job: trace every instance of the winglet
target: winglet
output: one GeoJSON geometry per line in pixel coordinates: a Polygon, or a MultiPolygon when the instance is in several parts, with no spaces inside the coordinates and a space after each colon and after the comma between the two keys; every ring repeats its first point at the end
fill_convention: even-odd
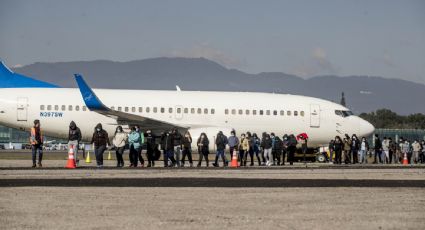
{"type": "Polygon", "coordinates": [[[99,99],[93,91],[84,80],[82,76],[79,74],[74,74],[75,78],[84,101],[89,110],[99,110],[103,111],[108,110],[110,109],[104,105],[99,99]]]}

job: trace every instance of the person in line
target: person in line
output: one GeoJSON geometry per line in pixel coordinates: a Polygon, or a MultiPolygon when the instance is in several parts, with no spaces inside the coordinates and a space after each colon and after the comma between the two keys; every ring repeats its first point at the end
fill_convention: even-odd
{"type": "Polygon", "coordinates": [[[219,131],[216,138],[215,143],[217,148],[216,152],[215,161],[213,164],[214,167],[219,167],[218,159],[221,157],[223,162],[223,167],[227,166],[227,164],[225,158],[224,152],[226,148],[227,142],[227,138],[223,133],[222,131],[219,131]]]}
{"type": "Polygon", "coordinates": [[[249,151],[250,147],[249,140],[245,135],[246,134],[242,134],[241,137],[241,145],[239,149],[240,149],[240,166],[246,166],[246,157],[249,151]]]}
{"type": "Polygon", "coordinates": [[[263,141],[265,138],[267,134],[268,133],[264,132],[262,133],[262,137],[260,141],[260,149],[262,161],[262,165],[266,165],[266,161],[264,153],[264,146],[262,145],[263,141]]]}
{"type": "Polygon", "coordinates": [[[178,164],[176,164],[176,160],[174,157],[174,142],[175,144],[174,139],[173,131],[171,130],[167,132],[165,132],[163,140],[164,142],[164,167],[174,167],[178,164]],[[170,166],[169,164],[169,159],[171,162],[170,166]]]}
{"type": "Polygon", "coordinates": [[[388,137],[384,137],[383,141],[382,142],[382,162],[383,164],[387,164],[389,159],[389,152],[390,144],[388,139],[386,138],[388,137]]]}
{"type": "Polygon", "coordinates": [[[97,167],[102,169],[103,165],[103,154],[106,149],[110,146],[110,142],[109,140],[108,133],[103,129],[102,124],[98,123],[95,128],[95,130],[92,137],[91,144],[94,144],[94,150],[96,159],[97,167]]]}
{"type": "Polygon", "coordinates": [[[291,166],[292,165],[293,165],[294,160],[295,156],[296,148],[298,147],[296,147],[298,143],[294,134],[290,134],[288,138],[289,139],[288,144],[288,160],[291,166]]]}
{"type": "Polygon", "coordinates": [[[408,157],[406,158],[409,159],[410,145],[408,141],[409,140],[403,140],[403,142],[401,144],[402,158],[401,162],[403,162],[404,156],[408,157]]]}
{"type": "Polygon", "coordinates": [[[353,164],[357,164],[358,163],[358,159],[359,143],[360,145],[359,140],[356,134],[353,134],[351,140],[351,152],[352,162],[353,164]]]}
{"type": "Polygon", "coordinates": [[[340,136],[336,136],[334,142],[334,148],[333,146],[335,153],[335,164],[342,164],[342,152],[344,144],[340,136]]]}
{"type": "Polygon", "coordinates": [[[117,162],[117,167],[123,167],[124,165],[123,155],[124,153],[126,142],[128,137],[127,135],[123,130],[122,126],[117,126],[113,139],[112,143],[115,149],[117,162]]]}
{"type": "Polygon", "coordinates": [[[42,167],[42,165],[43,149],[42,151],[44,137],[43,136],[41,128],[40,121],[37,119],[33,121],[34,125],[31,129],[30,134],[30,141],[32,152],[32,167],[35,168],[36,166],[36,156],[38,152],[38,167],[42,167]]]}
{"type": "Polygon", "coordinates": [[[258,162],[258,166],[261,166],[260,151],[260,147],[261,141],[258,137],[256,133],[253,133],[253,140],[254,144],[253,147],[253,151],[256,157],[258,162]]]}
{"type": "Polygon", "coordinates": [[[250,166],[253,166],[254,164],[254,150],[253,152],[254,144],[254,139],[250,132],[247,132],[246,135],[246,139],[248,142],[249,148],[248,150],[244,152],[244,166],[246,166],[248,154],[249,154],[250,158],[251,161],[250,166]]]}
{"type": "Polygon", "coordinates": [[[78,155],[77,155],[79,147],[79,144],[82,138],[82,135],[80,129],[79,129],[74,121],[71,121],[69,126],[68,145],[68,149],[73,148],[74,152],[74,159],[76,163],[76,166],[78,166],[79,162],[78,155]]]}
{"type": "Polygon", "coordinates": [[[394,164],[395,162],[395,156],[396,146],[391,137],[388,138],[389,144],[389,164],[392,164],[394,159],[394,164]]]}
{"type": "Polygon", "coordinates": [[[330,164],[334,163],[333,162],[334,148],[334,140],[330,140],[329,145],[328,143],[329,158],[327,159],[330,164]]]}
{"type": "Polygon", "coordinates": [[[284,134],[284,135],[282,139],[282,161],[281,165],[285,165],[285,159],[288,154],[288,142],[289,144],[288,138],[289,138],[287,134],[284,134]]]}
{"type": "Polygon", "coordinates": [[[275,135],[272,131],[270,134],[270,138],[272,142],[272,152],[271,150],[272,160],[271,158],[272,165],[276,165],[277,161],[277,158],[275,150],[275,135]]]}
{"type": "Polygon", "coordinates": [[[145,134],[146,145],[147,153],[147,157],[148,163],[147,167],[154,167],[155,165],[155,150],[157,147],[155,140],[156,142],[156,137],[152,130],[148,129],[145,134]]]}
{"type": "Polygon", "coordinates": [[[177,167],[179,167],[181,166],[181,162],[180,162],[182,155],[182,140],[183,138],[181,134],[178,130],[177,128],[174,128],[172,132],[173,138],[174,152],[175,158],[177,165],[177,167]]]}
{"type": "Polygon", "coordinates": [[[238,151],[239,141],[238,137],[237,137],[235,132],[233,129],[231,132],[231,135],[229,136],[227,141],[228,143],[230,154],[230,161],[233,157],[233,155],[234,151],[238,151]]]}
{"type": "Polygon", "coordinates": [[[425,140],[421,141],[421,155],[420,160],[421,158],[421,164],[425,163],[425,140]]]}
{"type": "Polygon", "coordinates": [[[375,134],[375,138],[374,153],[374,160],[373,164],[376,164],[383,161],[381,161],[382,143],[380,139],[378,134],[375,134]]]}
{"type": "MultiPolygon", "coordinates": [[[[140,147],[137,149],[137,153],[138,159],[140,162],[140,166],[143,167],[144,167],[144,159],[142,153],[142,148],[144,144],[144,134],[138,125],[135,126],[135,131],[139,133],[140,138],[139,139],[140,147]]],[[[137,167],[137,164],[136,165],[137,167]]]]}
{"type": "Polygon", "coordinates": [[[344,149],[343,154],[344,152],[343,156],[343,160],[345,164],[347,164],[351,163],[350,160],[350,155],[349,157],[351,150],[351,140],[347,138],[347,135],[343,140],[343,151],[344,149]]]}
{"type": "MultiPolygon", "coordinates": [[[[275,140],[274,143],[272,150],[275,154],[276,160],[276,164],[274,164],[278,166],[281,165],[281,160],[283,147],[283,143],[279,136],[275,136],[274,139],[275,140]]],[[[284,159],[283,160],[284,162],[284,159]]]]}
{"type": "Polygon", "coordinates": [[[404,139],[405,138],[401,137],[400,138],[397,144],[396,143],[397,151],[397,162],[395,163],[399,164],[403,162],[402,161],[404,156],[403,157],[403,152],[402,148],[403,150],[404,139]]]}
{"type": "Polygon", "coordinates": [[[206,162],[206,167],[209,167],[209,161],[208,157],[209,151],[209,141],[207,136],[205,133],[201,133],[200,137],[198,139],[197,143],[199,154],[199,161],[197,165],[197,167],[201,167],[202,161],[204,157],[206,162]]]}
{"type": "Polygon", "coordinates": [[[187,155],[188,158],[190,167],[193,167],[192,153],[191,146],[192,142],[192,138],[190,132],[188,131],[186,131],[184,135],[182,145],[183,143],[183,150],[182,155],[181,166],[184,167],[185,165],[185,161],[187,155]]]}
{"type": "Polygon", "coordinates": [[[139,152],[141,149],[141,137],[140,132],[135,128],[137,127],[133,126],[128,136],[129,148],[129,154],[130,166],[128,167],[136,167],[138,166],[138,162],[139,152]]]}
{"type": "Polygon", "coordinates": [[[367,153],[369,150],[369,146],[368,142],[365,137],[362,137],[362,139],[359,146],[359,155],[360,163],[363,164],[367,164],[367,153]]]}
{"type": "Polygon", "coordinates": [[[411,161],[410,161],[412,165],[419,162],[419,154],[421,150],[421,146],[418,140],[415,140],[412,144],[412,154],[411,161]]]}
{"type": "Polygon", "coordinates": [[[264,157],[266,160],[266,166],[271,166],[273,165],[272,148],[272,142],[271,138],[269,134],[266,134],[265,138],[262,141],[262,145],[264,149],[264,157]]]}

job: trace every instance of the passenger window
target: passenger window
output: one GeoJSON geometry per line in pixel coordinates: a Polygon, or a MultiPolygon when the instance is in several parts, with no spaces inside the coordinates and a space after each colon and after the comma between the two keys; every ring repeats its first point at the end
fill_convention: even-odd
{"type": "Polygon", "coordinates": [[[211,109],[211,114],[215,114],[215,109],[211,109]]]}
{"type": "Polygon", "coordinates": [[[142,113],[143,111],[143,107],[139,107],[138,109],[139,113],[142,113]]]}
{"type": "Polygon", "coordinates": [[[250,110],[246,110],[245,112],[247,116],[248,115],[250,114],[250,110]]]}
{"type": "Polygon", "coordinates": [[[47,105],[47,109],[49,112],[52,108],[52,106],[51,105],[47,105]]]}
{"type": "Polygon", "coordinates": [[[273,112],[273,116],[274,114],[276,116],[278,113],[275,109],[273,112]]]}
{"type": "MultiPolygon", "coordinates": [[[[225,114],[228,115],[229,114],[229,110],[227,109],[225,109],[225,114]]],[[[44,108],[44,107],[43,106],[43,108],[44,108]]]]}
{"type": "Polygon", "coordinates": [[[300,114],[300,116],[304,117],[304,111],[301,111],[300,114]]]}
{"type": "Polygon", "coordinates": [[[243,110],[241,109],[239,109],[238,114],[241,115],[243,114],[243,110]]]}
{"type": "Polygon", "coordinates": [[[40,105],[40,110],[44,110],[45,108],[45,106],[44,105],[40,105]]]}
{"type": "Polygon", "coordinates": [[[128,112],[129,110],[129,108],[127,107],[125,107],[125,112],[128,112]]]}
{"type": "Polygon", "coordinates": [[[197,111],[198,114],[201,114],[202,113],[202,109],[200,108],[198,108],[197,111]]]}
{"type": "Polygon", "coordinates": [[[263,110],[259,110],[259,115],[263,115],[263,110]]]}
{"type": "Polygon", "coordinates": [[[282,109],[280,112],[281,117],[282,116],[284,116],[284,111],[282,109]]]}
{"type": "Polygon", "coordinates": [[[204,109],[204,114],[208,114],[208,109],[204,109]]]}
{"type": "Polygon", "coordinates": [[[118,111],[122,111],[122,107],[118,107],[118,111]]]}
{"type": "Polygon", "coordinates": [[[87,110],[87,107],[86,106],[82,106],[82,110],[85,111],[87,110]]]}
{"type": "Polygon", "coordinates": [[[288,116],[291,116],[291,111],[288,110],[287,113],[288,116]]]}
{"type": "Polygon", "coordinates": [[[169,108],[168,111],[169,113],[173,113],[173,108],[169,108]]]}
{"type": "Polygon", "coordinates": [[[270,115],[270,110],[266,110],[266,115],[270,115]]]}
{"type": "Polygon", "coordinates": [[[72,105],[69,105],[68,107],[68,111],[72,111],[73,109],[72,105]]]}
{"type": "Polygon", "coordinates": [[[194,114],[195,112],[195,108],[191,108],[191,114],[194,114]]]}
{"type": "Polygon", "coordinates": [[[177,113],[180,114],[181,112],[181,108],[177,108],[177,113]]]}
{"type": "Polygon", "coordinates": [[[150,107],[146,107],[146,113],[149,113],[150,111],[150,107]]]}
{"type": "Polygon", "coordinates": [[[76,107],[75,105],[75,110],[78,111],[80,110],[78,109],[80,109],[78,105],[76,107]]]}
{"type": "Polygon", "coordinates": [[[134,107],[132,107],[132,111],[133,113],[136,112],[136,108],[134,107]]]}
{"type": "Polygon", "coordinates": [[[162,112],[160,113],[164,113],[165,112],[165,108],[161,107],[160,111],[162,112]]]}
{"type": "Polygon", "coordinates": [[[298,111],[294,111],[294,116],[298,116],[298,111]]]}
{"type": "Polygon", "coordinates": [[[236,110],[234,109],[232,109],[231,113],[232,111],[232,115],[235,115],[236,114],[236,110]]]}
{"type": "Polygon", "coordinates": [[[157,107],[154,107],[153,110],[154,113],[157,113],[158,110],[157,107]]]}
{"type": "Polygon", "coordinates": [[[257,114],[257,111],[255,110],[253,110],[252,114],[255,115],[257,114]]]}
{"type": "Polygon", "coordinates": [[[55,105],[54,108],[55,111],[58,111],[59,110],[59,106],[57,105],[55,105]]]}
{"type": "Polygon", "coordinates": [[[184,113],[187,114],[188,114],[189,111],[188,108],[184,108],[184,113]]]}
{"type": "Polygon", "coordinates": [[[111,110],[115,110],[115,107],[113,106],[111,106],[111,110]]]}

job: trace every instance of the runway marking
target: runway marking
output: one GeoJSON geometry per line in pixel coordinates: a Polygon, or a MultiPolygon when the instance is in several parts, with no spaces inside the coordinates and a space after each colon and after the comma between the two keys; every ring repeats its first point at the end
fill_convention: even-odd
{"type": "Polygon", "coordinates": [[[256,178],[252,179],[238,178],[204,178],[178,177],[174,178],[162,177],[157,178],[113,178],[63,179],[0,179],[0,187],[32,187],[36,186],[47,187],[177,187],[230,188],[267,188],[308,187],[387,187],[385,188],[412,187],[421,188],[425,187],[425,180],[372,180],[350,179],[262,179],[256,178]]]}

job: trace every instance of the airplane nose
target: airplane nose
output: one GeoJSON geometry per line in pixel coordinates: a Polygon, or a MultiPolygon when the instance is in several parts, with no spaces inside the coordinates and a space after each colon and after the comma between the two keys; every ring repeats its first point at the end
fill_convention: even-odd
{"type": "Polygon", "coordinates": [[[369,136],[374,133],[375,129],[375,128],[372,124],[367,121],[362,119],[360,122],[360,126],[359,127],[360,131],[360,135],[365,137],[369,136]]]}

